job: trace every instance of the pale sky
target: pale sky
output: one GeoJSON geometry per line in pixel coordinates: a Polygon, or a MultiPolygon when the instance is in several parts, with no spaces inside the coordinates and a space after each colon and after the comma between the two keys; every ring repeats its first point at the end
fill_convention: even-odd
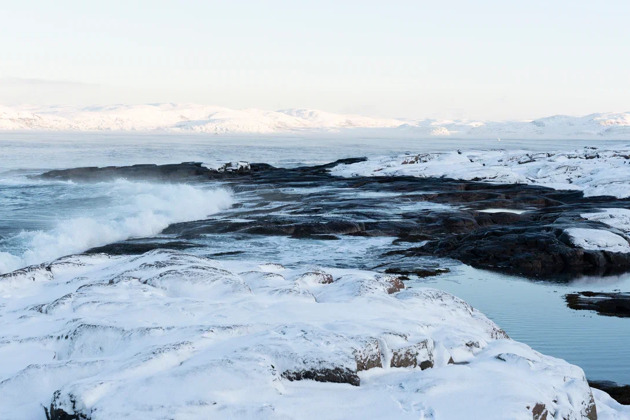
{"type": "Polygon", "coordinates": [[[558,114],[582,115],[594,112],[630,111],[630,0],[430,1],[235,1],[136,1],[0,0],[0,104],[35,104],[90,105],[120,103],[189,102],[238,108],[311,108],[386,117],[427,118],[522,119],[558,114]]]}

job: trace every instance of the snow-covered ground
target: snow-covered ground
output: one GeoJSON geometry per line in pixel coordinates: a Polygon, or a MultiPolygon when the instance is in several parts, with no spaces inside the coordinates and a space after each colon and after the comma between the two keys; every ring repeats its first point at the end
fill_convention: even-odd
{"type": "MultiPolygon", "coordinates": [[[[446,293],[427,288],[403,288],[397,278],[364,271],[312,267],[286,268],[276,264],[213,260],[171,251],[154,251],[143,255],[112,257],[101,255],[65,257],[48,265],[35,266],[0,277],[0,419],[44,419],[44,407],[82,413],[94,419],[151,418],[381,418],[440,419],[477,418],[492,419],[593,418],[593,395],[580,368],[541,354],[509,338],[493,322],[461,300],[446,293]],[[295,380],[312,377],[321,381],[295,380]]],[[[599,391],[594,393],[601,419],[630,418],[630,411],[599,391]]]]}
{"type": "Polygon", "coordinates": [[[337,166],[330,171],[336,176],[396,176],[403,175],[423,177],[447,177],[456,179],[475,180],[497,183],[519,183],[545,186],[557,189],[582,190],[586,196],[611,195],[619,198],[630,197],[630,145],[622,148],[611,149],[586,148],[569,152],[533,152],[513,150],[471,150],[377,158],[354,164],[337,166]]]}
{"type": "Polygon", "coordinates": [[[630,245],[626,239],[621,236],[607,230],[580,228],[571,228],[565,230],[574,245],[587,250],[602,250],[611,252],[626,253],[630,253],[630,245]]]}
{"type": "Polygon", "coordinates": [[[426,138],[442,138],[446,137],[480,139],[598,139],[623,140],[630,139],[630,112],[614,113],[598,113],[579,117],[571,116],[554,116],[524,121],[493,121],[376,118],[357,115],[340,114],[308,109],[295,109],[272,111],[253,109],[237,110],[214,106],[168,103],[141,105],[118,105],[80,108],[72,107],[38,107],[20,106],[16,107],[0,106],[0,130],[87,131],[154,131],[229,134],[262,134],[342,132],[387,137],[426,138]]]}
{"type": "Polygon", "coordinates": [[[582,214],[581,216],[589,220],[597,221],[630,234],[630,210],[621,208],[610,208],[608,209],[603,209],[599,212],[582,214]]]}

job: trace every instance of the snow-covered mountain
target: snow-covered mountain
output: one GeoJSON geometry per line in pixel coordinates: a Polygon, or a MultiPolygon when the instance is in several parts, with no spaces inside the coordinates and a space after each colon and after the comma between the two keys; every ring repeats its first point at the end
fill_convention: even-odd
{"type": "Polygon", "coordinates": [[[0,107],[0,130],[101,131],[160,131],[228,134],[233,133],[283,133],[307,130],[336,130],[355,127],[362,128],[388,128],[400,126],[403,122],[393,119],[380,119],[361,116],[336,114],[313,110],[296,109],[276,111],[268,111],[256,109],[237,110],[213,106],[165,104],[151,104],[134,106],[118,105],[101,107],[77,108],[61,107],[39,108],[24,107],[16,108],[0,107]]]}
{"type": "Polygon", "coordinates": [[[214,106],[168,103],[170,104],[118,105],[80,108],[66,107],[0,107],[0,131],[38,130],[43,131],[124,131],[149,132],[154,131],[223,134],[264,134],[319,133],[372,134],[399,137],[423,138],[442,137],[483,139],[488,138],[524,139],[535,138],[558,139],[630,139],[630,113],[600,113],[579,117],[558,115],[527,121],[506,121],[444,120],[424,119],[412,120],[377,118],[355,115],[339,114],[307,109],[293,109],[274,111],[255,109],[244,109],[238,110],[214,106]]]}

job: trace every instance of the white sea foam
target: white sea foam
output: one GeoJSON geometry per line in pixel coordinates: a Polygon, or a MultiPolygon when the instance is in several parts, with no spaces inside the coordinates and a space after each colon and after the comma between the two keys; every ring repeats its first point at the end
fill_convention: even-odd
{"type": "MultiPolygon", "coordinates": [[[[98,184],[94,187],[101,194],[105,193],[109,198],[85,210],[78,216],[60,219],[51,230],[23,231],[16,237],[26,250],[19,255],[0,251],[0,273],[14,270],[23,266],[50,260],[64,255],[81,252],[90,248],[130,238],[156,235],[169,225],[173,223],[202,219],[229,207],[234,202],[231,193],[224,189],[209,189],[186,184],[162,184],[119,180],[114,182],[98,184]]],[[[90,200],[91,196],[84,199],[90,200]]]]}

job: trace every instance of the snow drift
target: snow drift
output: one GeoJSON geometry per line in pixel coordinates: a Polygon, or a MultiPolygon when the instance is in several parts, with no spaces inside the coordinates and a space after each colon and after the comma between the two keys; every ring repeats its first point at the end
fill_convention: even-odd
{"type": "MultiPolygon", "coordinates": [[[[398,278],[365,271],[303,267],[289,269],[279,265],[237,261],[222,262],[171,251],[153,251],[144,255],[111,257],[103,255],[65,257],[48,265],[32,266],[0,277],[0,417],[18,420],[44,418],[44,410],[95,419],[224,418],[438,418],[530,419],[535,418],[595,419],[596,406],[582,369],[536,352],[524,344],[510,340],[500,328],[463,301],[444,292],[423,288],[407,288],[398,278]]],[[[615,403],[605,399],[605,409],[611,419],[622,411],[615,403]]]]}

